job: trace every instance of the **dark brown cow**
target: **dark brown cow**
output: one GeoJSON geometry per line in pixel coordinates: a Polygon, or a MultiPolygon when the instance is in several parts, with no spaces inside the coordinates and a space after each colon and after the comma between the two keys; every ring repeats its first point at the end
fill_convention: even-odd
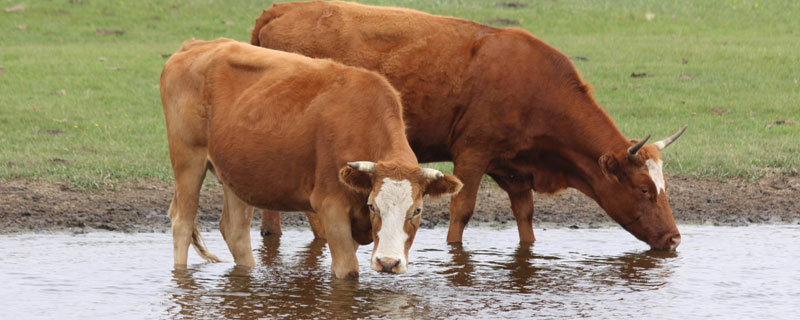
{"type": "Polygon", "coordinates": [[[473,213],[478,188],[483,174],[488,174],[508,193],[522,242],[532,242],[533,191],[550,194],[569,187],[575,188],[593,199],[617,222],[639,239],[658,249],[673,249],[679,244],[680,236],[669,206],[659,152],[678,136],[642,146],[625,138],[605,112],[595,102],[588,86],[565,55],[524,30],[494,28],[458,18],[436,16],[408,9],[373,7],[350,2],[310,2],[277,4],[260,14],[252,34],[251,43],[269,48],[326,58],[380,72],[401,92],[409,141],[420,162],[453,161],[455,174],[464,184],[464,189],[451,200],[448,242],[460,242],[464,228],[473,213]]]}
{"type": "Polygon", "coordinates": [[[168,212],[172,222],[175,266],[186,265],[189,243],[193,244],[201,256],[210,261],[220,261],[204,248],[195,223],[199,191],[207,169],[212,171],[223,185],[224,201],[220,229],[237,265],[255,266],[250,241],[250,225],[254,207],[277,210],[303,210],[317,213],[327,237],[333,261],[332,272],[339,278],[357,276],[359,269],[355,253],[358,244],[375,243],[371,263],[372,269],[403,274],[407,269],[408,251],[420,222],[423,195],[439,196],[456,192],[462,185],[455,177],[430,169],[421,169],[406,139],[401,103],[397,93],[384,78],[376,73],[326,60],[317,60],[295,54],[261,48],[227,39],[212,41],[188,41],[167,62],[161,75],[161,93],[167,127],[170,156],[175,177],[175,193],[168,212]]]}

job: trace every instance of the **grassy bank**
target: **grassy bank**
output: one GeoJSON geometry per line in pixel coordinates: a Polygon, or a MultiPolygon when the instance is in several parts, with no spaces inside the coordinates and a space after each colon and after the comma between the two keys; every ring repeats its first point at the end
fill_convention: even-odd
{"type": "MultiPolygon", "coordinates": [[[[501,5],[501,1],[360,1],[366,3],[416,8],[430,13],[456,16],[483,22],[500,18],[515,22],[575,59],[575,65],[594,88],[595,96],[625,134],[633,139],[652,133],[657,139],[669,135],[686,123],[691,127],[685,136],[665,153],[667,173],[717,177],[736,176],[758,177],[766,168],[785,172],[800,167],[800,44],[800,4],[795,1],[605,1],[520,1],[522,9],[501,5]],[[631,73],[645,73],[645,77],[631,77],[631,73]]],[[[0,179],[35,178],[69,182],[81,188],[108,188],[123,180],[144,178],[171,179],[165,132],[158,87],[160,71],[166,59],[184,40],[226,37],[247,41],[254,20],[270,1],[154,0],[128,1],[0,1],[0,10],[22,4],[25,10],[0,13],[0,179]]]]}

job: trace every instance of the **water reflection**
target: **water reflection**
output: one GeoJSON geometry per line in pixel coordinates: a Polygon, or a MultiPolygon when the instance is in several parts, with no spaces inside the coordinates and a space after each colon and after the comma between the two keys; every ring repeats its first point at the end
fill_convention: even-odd
{"type": "Polygon", "coordinates": [[[363,281],[340,280],[332,277],[328,269],[326,242],[319,240],[314,240],[300,250],[285,258],[281,252],[280,239],[271,237],[263,240],[262,246],[255,252],[261,264],[255,268],[233,266],[221,276],[215,276],[213,271],[203,271],[208,264],[182,270],[173,270],[173,282],[176,289],[169,295],[172,305],[166,311],[170,318],[206,318],[235,319],[316,317],[331,318],[343,318],[362,317],[376,314],[392,318],[405,317],[413,313],[420,300],[415,294],[409,294],[405,291],[382,287],[380,281],[396,279],[394,275],[376,274],[374,278],[363,281]],[[370,286],[362,287],[362,282],[370,282],[370,286]]]}
{"type": "Polygon", "coordinates": [[[390,318],[447,316],[448,306],[459,308],[464,314],[478,316],[489,307],[498,310],[541,310],[549,308],[568,308],[563,302],[577,295],[587,294],[592,298],[598,293],[610,294],[658,289],[666,285],[674,272],[671,262],[678,254],[653,251],[637,251],[614,255],[591,255],[573,252],[551,255],[537,253],[533,244],[525,243],[512,247],[497,248],[484,246],[470,249],[459,244],[451,244],[447,250],[429,249],[422,251],[414,272],[402,276],[365,272],[358,281],[338,280],[330,275],[328,250],[324,241],[314,240],[299,246],[287,242],[283,248],[280,237],[266,237],[255,251],[260,266],[253,268],[236,266],[218,270],[220,264],[203,264],[184,270],[174,270],[173,275],[174,290],[169,296],[172,304],[166,311],[170,318],[216,318],[235,319],[316,317],[335,318],[385,317],[390,318]],[[505,298],[497,300],[498,293],[505,298]]]}
{"type": "Polygon", "coordinates": [[[260,259],[260,265],[271,265],[275,263],[280,259],[280,248],[281,238],[277,236],[270,236],[262,238],[262,246],[256,250],[255,256],[260,259]]]}
{"type": "MultiPolygon", "coordinates": [[[[323,241],[311,241],[306,230],[285,232],[283,237],[263,242],[254,230],[257,268],[234,267],[232,263],[191,263],[187,269],[171,271],[172,243],[170,234],[137,234],[93,233],[82,235],[0,235],[0,256],[7,271],[0,273],[0,308],[5,318],[178,319],[416,318],[520,318],[573,319],[582,317],[607,319],[674,318],[734,318],[797,319],[800,273],[797,267],[800,255],[796,249],[800,226],[761,226],[742,228],[696,227],[680,228],[689,244],[676,253],[645,251],[622,230],[547,230],[536,245],[519,245],[516,230],[472,229],[476,239],[492,239],[448,247],[441,242],[446,230],[418,233],[413,254],[413,268],[404,275],[385,275],[366,269],[358,281],[334,281],[330,273],[330,253],[323,241]],[[750,239],[735,246],[729,245],[743,238],[750,239]]],[[[210,235],[207,244],[214,253],[227,250],[225,242],[210,235]]],[[[357,252],[363,268],[371,252],[367,247],[357,252]]]]}
{"type": "Polygon", "coordinates": [[[261,247],[255,252],[261,264],[256,268],[233,266],[222,274],[215,273],[214,265],[204,264],[183,270],[177,269],[173,271],[173,280],[176,290],[169,296],[173,306],[166,310],[170,318],[184,318],[253,319],[267,316],[278,318],[294,312],[299,308],[310,308],[314,306],[314,298],[321,295],[323,286],[322,277],[313,272],[304,272],[308,270],[319,270],[318,261],[322,251],[321,245],[313,243],[296,256],[307,257],[296,264],[285,264],[280,251],[280,237],[269,237],[264,239],[261,247]],[[300,272],[290,272],[296,269],[300,272]],[[213,269],[206,272],[206,268],[213,269]]]}
{"type": "Polygon", "coordinates": [[[173,280],[177,289],[172,293],[170,297],[173,304],[167,311],[171,318],[185,319],[204,318],[240,318],[252,309],[249,305],[255,302],[251,297],[251,288],[253,284],[251,273],[252,269],[247,267],[235,266],[217,279],[221,281],[210,281],[203,277],[203,272],[193,268],[173,270],[173,280]]]}
{"type": "Polygon", "coordinates": [[[446,265],[447,269],[440,274],[444,274],[452,286],[460,286],[469,287],[473,285],[473,281],[475,270],[474,262],[472,259],[472,254],[464,249],[462,243],[452,243],[448,245],[450,247],[448,252],[451,257],[451,263],[446,265]]]}
{"type": "Polygon", "coordinates": [[[511,256],[511,260],[497,263],[497,269],[508,271],[509,278],[507,282],[505,288],[511,290],[515,290],[521,293],[528,293],[532,291],[534,286],[537,285],[535,279],[552,276],[548,273],[549,269],[536,261],[536,259],[558,259],[558,258],[543,256],[538,256],[533,253],[533,243],[520,243],[511,256]]]}
{"type": "Polygon", "coordinates": [[[527,294],[532,293],[568,294],[579,292],[587,293],[608,290],[650,290],[659,288],[669,283],[669,279],[675,272],[673,265],[668,262],[679,255],[674,252],[651,251],[629,252],[616,256],[593,256],[589,255],[559,256],[536,254],[532,243],[520,243],[511,254],[504,254],[493,251],[481,251],[473,252],[458,244],[451,244],[449,250],[449,262],[438,264],[445,269],[438,274],[444,275],[450,285],[456,287],[478,288],[478,290],[505,290],[511,293],[527,294]],[[498,270],[506,276],[498,277],[498,270]],[[586,285],[592,282],[601,286],[586,285]]]}
{"type": "Polygon", "coordinates": [[[592,258],[583,261],[582,264],[593,266],[590,280],[594,282],[607,286],[614,286],[618,289],[628,289],[633,291],[646,290],[653,290],[661,287],[669,283],[669,279],[674,273],[673,266],[668,262],[679,255],[675,252],[654,251],[650,251],[636,252],[627,253],[619,256],[592,258]]]}
{"type": "Polygon", "coordinates": [[[177,290],[173,290],[169,297],[172,303],[172,305],[167,309],[167,313],[172,315],[178,318],[189,317],[193,316],[195,305],[193,299],[184,299],[191,296],[197,291],[198,287],[195,281],[190,275],[190,271],[187,269],[175,269],[173,272],[173,280],[175,283],[177,290]]]}
{"type": "MultiPolygon", "coordinates": [[[[423,318],[525,318],[572,319],[581,317],[614,319],[675,317],[680,318],[717,317],[787,319],[797,318],[800,272],[795,263],[800,260],[796,247],[800,226],[767,226],[742,228],[686,227],[681,230],[692,245],[681,248],[678,253],[645,251],[622,230],[547,230],[536,245],[519,244],[516,230],[471,229],[476,238],[493,241],[466,242],[464,246],[446,246],[441,242],[445,231],[417,233],[412,269],[404,275],[385,275],[366,269],[358,281],[334,281],[330,273],[330,254],[323,241],[311,241],[306,230],[285,232],[283,237],[264,241],[254,232],[257,268],[234,267],[232,263],[195,263],[182,270],[168,271],[172,261],[170,234],[136,234],[94,233],[82,235],[21,235],[0,236],[0,256],[7,271],[0,273],[0,308],[7,319],[43,318],[168,319],[423,318]],[[734,246],[729,244],[743,238],[751,239],[734,246]]],[[[227,250],[225,242],[209,236],[209,248],[217,253],[227,250]]],[[[368,247],[357,252],[362,265],[371,253],[368,247]]]]}

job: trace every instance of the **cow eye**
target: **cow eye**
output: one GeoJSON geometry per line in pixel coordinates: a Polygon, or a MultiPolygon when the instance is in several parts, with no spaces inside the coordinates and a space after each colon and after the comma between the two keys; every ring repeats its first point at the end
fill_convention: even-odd
{"type": "Polygon", "coordinates": [[[644,194],[648,193],[648,190],[643,188],[642,190],[641,188],[641,192],[644,194]]]}
{"type": "Polygon", "coordinates": [[[375,209],[373,205],[371,204],[367,204],[368,208],[369,208],[370,212],[375,213],[375,209]]]}
{"type": "Polygon", "coordinates": [[[416,216],[420,214],[421,212],[421,208],[416,208],[413,214],[413,216],[416,216]]]}

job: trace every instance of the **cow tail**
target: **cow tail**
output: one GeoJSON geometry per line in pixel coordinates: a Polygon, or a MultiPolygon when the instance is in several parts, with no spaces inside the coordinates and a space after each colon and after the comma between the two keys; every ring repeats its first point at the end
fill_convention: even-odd
{"type": "Polygon", "coordinates": [[[200,234],[200,232],[196,224],[195,225],[192,234],[192,244],[198,254],[204,259],[210,262],[223,262],[218,257],[213,254],[209,252],[204,243],[200,234]]]}
{"type": "Polygon", "coordinates": [[[277,4],[273,4],[273,8],[263,10],[262,14],[256,19],[255,25],[251,33],[251,44],[257,46],[261,46],[261,42],[259,36],[261,29],[266,25],[272,20],[280,16],[277,12],[277,4]]]}

